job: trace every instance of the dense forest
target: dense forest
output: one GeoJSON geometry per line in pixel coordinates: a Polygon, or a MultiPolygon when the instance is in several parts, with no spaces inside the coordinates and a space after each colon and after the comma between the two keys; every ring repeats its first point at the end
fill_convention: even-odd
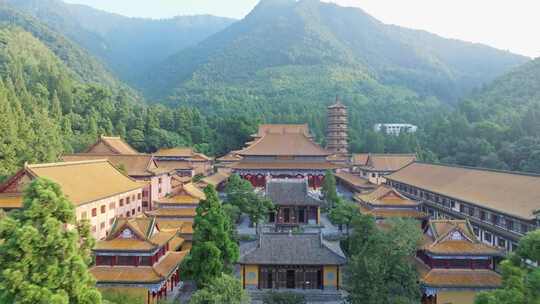
{"type": "Polygon", "coordinates": [[[186,17],[159,21],[127,18],[53,0],[8,0],[0,8],[0,178],[14,173],[24,162],[56,161],[60,154],[81,150],[95,140],[99,134],[120,135],[140,151],[151,152],[160,147],[192,145],[202,152],[218,156],[242,146],[260,123],[308,123],[318,142],[324,144],[326,107],[339,95],[349,109],[351,152],[415,152],[424,160],[540,173],[540,59],[525,63],[527,58],[480,45],[445,39],[422,31],[415,31],[383,24],[361,11],[315,1],[264,0],[244,19],[235,23],[230,19],[186,17]],[[395,137],[373,132],[372,125],[379,122],[405,122],[417,124],[420,132],[395,137]],[[141,32],[141,42],[121,61],[118,57],[133,41],[135,32],[141,32]],[[151,62],[165,60],[144,77],[146,67],[134,63],[147,60],[151,62]],[[153,41],[147,37],[169,31],[156,45],[156,50],[148,50],[153,41]],[[125,73],[135,75],[137,87],[127,86],[125,73]],[[95,50],[106,39],[111,49],[105,54],[95,50]],[[122,35],[121,45],[109,44],[122,35]],[[126,64],[142,74],[122,69],[126,64]],[[194,34],[185,38],[185,31],[194,34]]]}

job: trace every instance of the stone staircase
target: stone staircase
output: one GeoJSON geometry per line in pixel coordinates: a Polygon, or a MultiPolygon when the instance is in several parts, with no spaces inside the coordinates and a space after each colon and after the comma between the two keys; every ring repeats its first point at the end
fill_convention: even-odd
{"type": "MultiPolygon", "coordinates": [[[[344,295],[342,291],[330,290],[318,290],[287,289],[283,290],[272,290],[275,292],[292,292],[302,294],[304,295],[308,303],[318,304],[323,303],[334,304],[343,303],[344,299],[344,295]]],[[[268,291],[266,290],[248,290],[250,296],[253,304],[261,304],[264,296],[268,291]]]]}

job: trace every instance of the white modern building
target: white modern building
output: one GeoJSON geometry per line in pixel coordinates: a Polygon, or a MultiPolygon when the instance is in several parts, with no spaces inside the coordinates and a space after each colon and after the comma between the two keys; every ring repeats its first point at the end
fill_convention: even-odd
{"type": "Polygon", "coordinates": [[[414,133],[417,131],[418,127],[414,125],[410,124],[394,123],[380,123],[374,125],[374,131],[377,132],[384,132],[389,135],[394,135],[398,136],[401,132],[414,133]]]}

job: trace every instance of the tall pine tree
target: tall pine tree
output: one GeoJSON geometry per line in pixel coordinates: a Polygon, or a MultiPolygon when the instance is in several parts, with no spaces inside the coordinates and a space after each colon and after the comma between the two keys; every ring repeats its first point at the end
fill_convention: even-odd
{"type": "Polygon", "coordinates": [[[24,192],[23,210],[10,213],[0,221],[0,237],[3,241],[0,245],[0,303],[41,304],[51,303],[58,304],[101,304],[101,296],[95,287],[93,279],[88,271],[88,263],[90,263],[89,248],[93,244],[86,225],[76,225],[73,204],[66,199],[58,185],[45,179],[35,179],[24,192]],[[81,229],[65,229],[71,226],[81,229]]]}

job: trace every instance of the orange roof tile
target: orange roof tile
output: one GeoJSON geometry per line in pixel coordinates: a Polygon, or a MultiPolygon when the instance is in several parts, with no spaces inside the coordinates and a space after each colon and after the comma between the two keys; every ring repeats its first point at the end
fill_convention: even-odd
{"type": "Polygon", "coordinates": [[[231,174],[229,173],[222,172],[218,172],[206,177],[204,177],[201,181],[201,182],[207,185],[212,185],[215,187],[216,187],[220,184],[225,181],[229,178],[231,174]]]}
{"type": "Polygon", "coordinates": [[[428,215],[420,211],[407,209],[371,209],[361,206],[359,207],[361,214],[370,214],[377,218],[384,218],[382,219],[400,217],[405,218],[424,219],[429,217],[428,215]]]}
{"type": "Polygon", "coordinates": [[[353,154],[352,157],[352,161],[353,165],[359,166],[363,166],[367,164],[367,159],[368,161],[369,154],[365,153],[363,154],[353,154]]]}
{"type": "Polygon", "coordinates": [[[259,126],[258,133],[252,136],[258,138],[259,138],[271,133],[274,134],[278,134],[291,133],[302,134],[308,137],[312,137],[307,124],[263,124],[259,126]]]}
{"type": "Polygon", "coordinates": [[[429,287],[448,288],[456,288],[460,287],[467,288],[493,288],[500,287],[502,283],[502,277],[493,270],[483,269],[429,269],[427,266],[417,259],[415,259],[416,264],[420,277],[421,284],[429,287]]]}

